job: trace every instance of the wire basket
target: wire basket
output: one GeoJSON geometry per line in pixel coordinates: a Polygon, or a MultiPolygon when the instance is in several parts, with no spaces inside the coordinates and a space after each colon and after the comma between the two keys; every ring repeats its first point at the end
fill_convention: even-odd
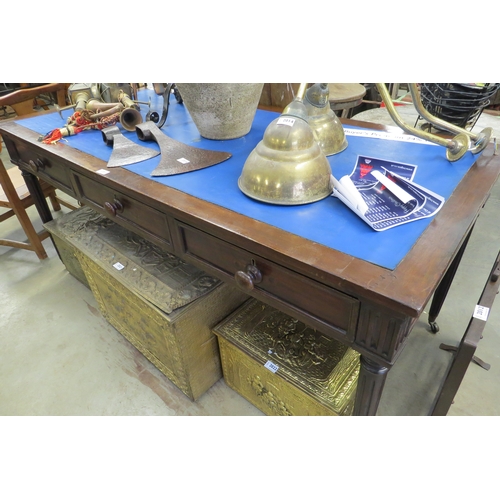
{"type": "Polygon", "coordinates": [[[500,87],[499,83],[489,84],[437,83],[422,83],[420,86],[420,93],[422,104],[428,112],[434,116],[457,126],[468,130],[472,129],[480,116],[484,108],[489,105],[491,99],[500,87]]]}

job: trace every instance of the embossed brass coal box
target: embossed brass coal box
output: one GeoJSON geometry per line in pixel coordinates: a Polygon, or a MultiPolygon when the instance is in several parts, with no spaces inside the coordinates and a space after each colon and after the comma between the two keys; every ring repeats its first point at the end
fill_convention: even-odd
{"type": "Polygon", "coordinates": [[[190,399],[196,400],[217,381],[222,377],[217,338],[212,332],[213,327],[248,298],[245,294],[209,275],[169,253],[162,250],[85,206],[44,225],[53,237],[63,262],[71,274],[90,287],[105,318],[190,399]]]}
{"type": "Polygon", "coordinates": [[[359,373],[359,354],[350,348],[317,332],[291,317],[254,299],[250,299],[214,328],[214,333],[218,336],[224,379],[229,386],[266,414],[275,416],[340,415],[352,415],[356,385],[359,373]]]}
{"type": "Polygon", "coordinates": [[[77,255],[79,253],[74,246],[75,245],[70,244],[65,234],[60,228],[60,220],[54,220],[44,225],[44,226],[51,234],[52,239],[60,257],[68,272],[88,288],[90,288],[90,286],[84,272],[77,255]]]}

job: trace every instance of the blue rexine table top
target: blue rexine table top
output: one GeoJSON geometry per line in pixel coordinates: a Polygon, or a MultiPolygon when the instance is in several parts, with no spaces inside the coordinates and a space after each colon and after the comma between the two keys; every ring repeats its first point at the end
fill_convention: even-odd
{"type": "MultiPolygon", "coordinates": [[[[172,95],[167,121],[161,130],[173,139],[195,147],[230,152],[233,156],[222,163],[197,171],[165,177],[150,177],[160,160],[160,155],[152,159],[124,167],[132,172],[173,188],[320,244],[391,270],[395,269],[434,218],[428,218],[419,220],[380,232],[373,230],[339,200],[332,196],[312,204],[296,206],[281,206],[262,203],[249,198],[239,190],[237,182],[247,157],[261,139],[269,123],[279,115],[270,111],[257,110],[251,131],[240,139],[217,141],[202,138],[183,104],[177,103],[172,95]]],[[[440,146],[374,137],[350,135],[350,129],[355,133],[363,132],[363,129],[345,126],[348,148],[341,153],[328,157],[334,176],[338,179],[351,173],[359,155],[415,165],[418,169],[413,181],[448,199],[478,157],[469,152],[457,162],[447,161],[445,148],[440,146]]],[[[101,131],[89,130],[67,138],[67,145],[105,161],[109,160],[113,148],[104,144],[101,131]]],[[[64,120],[56,112],[16,121],[21,125],[42,135],[64,126],[66,118],[71,115],[72,110],[63,112],[64,120]]],[[[139,91],[139,100],[146,101],[151,98],[152,108],[161,115],[164,100],[152,91],[139,91]]],[[[160,150],[155,142],[141,142],[134,133],[123,130],[125,136],[138,144],[160,150]]],[[[141,104],[141,111],[144,116],[147,111],[146,106],[141,104]]]]}

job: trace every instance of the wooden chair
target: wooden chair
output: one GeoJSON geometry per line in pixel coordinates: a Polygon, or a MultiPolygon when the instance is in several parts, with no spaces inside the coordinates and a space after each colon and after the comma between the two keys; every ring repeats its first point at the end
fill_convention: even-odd
{"type": "MultiPolygon", "coordinates": [[[[0,158],[0,207],[8,210],[0,214],[0,223],[16,215],[28,239],[28,242],[18,241],[0,238],[0,245],[24,249],[34,251],[40,260],[48,258],[41,241],[50,235],[46,230],[36,231],[26,211],[31,206],[35,203],[26,186],[20,170],[16,167],[14,168],[6,169],[4,164],[0,158]]],[[[41,184],[44,195],[50,199],[54,211],[61,211],[61,205],[55,193],[54,187],[42,181],[41,184]]]]}
{"type": "MultiPolygon", "coordinates": [[[[0,222],[16,215],[28,238],[28,242],[22,242],[5,239],[0,239],[0,244],[34,251],[40,259],[45,259],[47,255],[41,242],[50,234],[45,231],[36,232],[25,210],[34,203],[18,167],[7,169],[0,159],[0,207],[6,208],[7,212],[0,214],[0,222]]],[[[63,108],[66,104],[66,95],[68,84],[64,83],[51,83],[39,86],[23,88],[0,97],[0,106],[8,106],[12,108],[18,117],[36,114],[35,106],[41,106],[45,111],[49,109],[50,100],[44,97],[50,94],[55,94],[58,106],[63,108]]],[[[54,211],[61,211],[61,205],[71,209],[76,209],[74,205],[59,197],[55,188],[41,180],[41,185],[44,195],[50,199],[54,211]]]]}
{"type": "Polygon", "coordinates": [[[0,106],[10,106],[15,112],[19,116],[30,114],[34,112],[34,106],[40,106],[46,110],[49,109],[47,100],[43,98],[44,95],[55,94],[58,106],[62,108],[66,106],[66,95],[68,84],[64,83],[48,83],[50,84],[41,85],[34,87],[26,87],[9,93],[0,97],[0,106]]]}
{"type": "Polygon", "coordinates": [[[441,343],[440,348],[454,353],[451,365],[448,369],[445,379],[441,385],[433,405],[431,412],[432,416],[446,416],[465,375],[470,363],[473,362],[488,370],[490,366],[474,356],[478,343],[482,339],[482,335],[488,316],[500,287],[500,252],[499,252],[474,312],[471,318],[468,326],[458,346],[454,347],[441,343]]]}
{"type": "MultiPolygon", "coordinates": [[[[23,88],[9,93],[0,97],[0,108],[8,106],[14,110],[15,114],[19,117],[28,115],[36,112],[34,108],[37,106],[41,107],[45,110],[49,110],[50,101],[43,96],[55,94],[58,106],[62,108],[66,106],[66,96],[68,84],[64,83],[50,83],[43,85],[23,88]]],[[[2,145],[0,141],[0,152],[2,149],[2,145]]]]}

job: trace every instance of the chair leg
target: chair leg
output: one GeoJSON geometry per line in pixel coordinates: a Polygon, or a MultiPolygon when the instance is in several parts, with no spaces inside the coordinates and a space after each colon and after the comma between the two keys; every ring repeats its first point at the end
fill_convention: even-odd
{"type": "Polygon", "coordinates": [[[14,212],[15,212],[20,223],[29,240],[30,244],[25,246],[26,248],[34,251],[40,260],[46,259],[47,255],[45,250],[42,244],[41,237],[36,231],[32,223],[27,214],[24,210],[17,210],[17,207],[13,207],[14,212]]]}
{"type": "Polygon", "coordinates": [[[28,239],[29,243],[13,241],[4,239],[0,240],[1,245],[16,247],[34,251],[40,260],[47,258],[47,255],[41,241],[48,236],[48,232],[44,231],[37,233],[26,211],[26,203],[22,201],[19,197],[3,163],[0,158],[0,185],[8,201],[8,206],[16,216],[28,239]]]}
{"type": "Polygon", "coordinates": [[[60,205],[65,206],[65,207],[70,209],[71,210],[76,210],[78,207],[66,201],[61,198],[57,198],[57,199],[60,204],[60,205]]]}
{"type": "Polygon", "coordinates": [[[61,209],[61,205],[56,195],[55,190],[53,190],[48,196],[50,200],[54,211],[60,211],[61,209]]]}

